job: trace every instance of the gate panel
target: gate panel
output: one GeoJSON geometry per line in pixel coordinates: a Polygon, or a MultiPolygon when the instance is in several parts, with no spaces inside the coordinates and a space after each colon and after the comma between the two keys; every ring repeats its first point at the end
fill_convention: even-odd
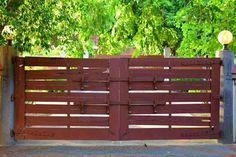
{"type": "Polygon", "coordinates": [[[15,137],[17,140],[28,139],[76,139],[99,140],[110,139],[109,124],[109,108],[108,104],[109,98],[109,93],[108,89],[109,85],[109,61],[102,59],[75,59],[53,58],[33,58],[16,58],[16,77],[15,83],[16,107],[16,114],[15,137]]]}
{"type": "Polygon", "coordinates": [[[157,59],[149,58],[139,58],[137,59],[129,59],[129,129],[127,134],[122,137],[123,140],[166,139],[200,139],[219,138],[219,93],[220,63],[220,59],[213,59],[203,58],[193,59],[161,58],[157,59]]]}

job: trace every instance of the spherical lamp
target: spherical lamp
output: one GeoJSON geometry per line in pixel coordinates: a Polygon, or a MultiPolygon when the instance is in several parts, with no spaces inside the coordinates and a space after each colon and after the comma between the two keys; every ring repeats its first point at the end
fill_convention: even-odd
{"type": "Polygon", "coordinates": [[[229,45],[232,41],[233,40],[233,36],[231,32],[227,30],[224,30],[220,32],[218,36],[218,40],[223,46],[223,50],[228,50],[228,43],[229,45]]]}
{"type": "Polygon", "coordinates": [[[15,37],[16,36],[16,32],[14,30],[13,26],[9,25],[6,25],[2,31],[1,35],[2,35],[7,42],[7,45],[12,45],[12,41],[15,37]]]}

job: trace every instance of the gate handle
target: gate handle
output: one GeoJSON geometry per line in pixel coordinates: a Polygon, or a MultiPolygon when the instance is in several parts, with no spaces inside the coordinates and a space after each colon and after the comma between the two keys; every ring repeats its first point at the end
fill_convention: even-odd
{"type": "Polygon", "coordinates": [[[128,86],[129,90],[132,90],[131,83],[131,77],[129,75],[128,80],[128,86]]]}
{"type": "Polygon", "coordinates": [[[81,102],[80,105],[80,111],[81,113],[85,113],[85,107],[84,102],[81,102]]]}
{"type": "Polygon", "coordinates": [[[155,90],[158,89],[157,84],[159,82],[164,82],[164,79],[160,78],[162,79],[159,78],[158,80],[157,76],[154,76],[153,83],[154,88],[155,90]]]}
{"type": "Polygon", "coordinates": [[[130,101],[128,101],[128,114],[132,114],[130,101]]]}
{"type": "Polygon", "coordinates": [[[82,74],[80,82],[80,89],[83,90],[84,90],[84,85],[83,84],[84,80],[84,76],[82,74]]]}
{"type": "Polygon", "coordinates": [[[153,103],[153,113],[157,113],[157,100],[155,99],[153,103]]]}
{"type": "Polygon", "coordinates": [[[110,106],[110,99],[107,100],[106,113],[109,114],[110,112],[109,108],[110,106]]]}
{"type": "Polygon", "coordinates": [[[157,113],[157,107],[160,106],[165,106],[166,105],[165,102],[159,102],[159,104],[157,99],[156,98],[153,102],[153,112],[156,113],[157,113]]]}

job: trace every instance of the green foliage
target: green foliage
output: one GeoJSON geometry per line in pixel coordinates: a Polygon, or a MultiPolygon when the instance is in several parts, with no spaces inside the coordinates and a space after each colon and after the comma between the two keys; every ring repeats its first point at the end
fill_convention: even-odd
{"type": "MultiPolygon", "coordinates": [[[[1,12],[6,12],[0,18],[2,28],[6,25],[12,24],[17,30],[17,36],[14,42],[14,46],[21,52],[25,54],[38,55],[54,55],[61,49],[61,51],[66,51],[68,56],[81,57],[84,50],[93,51],[92,46],[92,42],[91,35],[98,35],[111,28],[112,24],[111,11],[113,11],[114,2],[106,3],[109,1],[83,0],[75,0],[71,1],[65,0],[58,1],[52,0],[25,0],[21,3],[17,3],[10,8],[16,8],[13,12],[9,8],[8,4],[9,0],[2,4],[1,12]]],[[[3,42],[3,38],[0,42],[3,42]]]]}
{"type": "MultiPolygon", "coordinates": [[[[183,39],[180,46],[177,51],[178,55],[191,57],[196,56],[203,56],[208,54],[213,57],[215,51],[221,49],[221,46],[217,40],[217,36],[219,32],[225,29],[230,30],[235,36],[236,32],[236,22],[235,18],[236,12],[235,13],[236,7],[236,0],[193,0],[184,7],[177,13],[176,18],[176,22],[177,20],[176,26],[182,30],[183,34],[183,39]]],[[[234,41],[231,45],[231,49],[235,50],[236,42],[234,41]]]]}
{"type": "MultiPolygon", "coordinates": [[[[13,45],[24,55],[45,55],[54,56],[58,55],[62,52],[66,52],[67,56],[78,57],[82,57],[84,51],[89,51],[90,55],[103,54],[117,54],[121,53],[128,48],[135,47],[136,49],[135,54],[161,54],[164,46],[169,47],[180,56],[189,57],[208,55],[213,56],[215,51],[221,49],[216,37],[221,30],[226,29],[230,30],[235,36],[236,32],[236,22],[235,20],[236,0],[140,0],[41,0],[0,0],[0,32],[5,25],[13,25],[16,30],[17,35],[13,45]],[[92,39],[93,36],[99,36],[98,50],[93,49],[94,43],[92,39]]],[[[4,44],[4,39],[0,36],[0,44],[4,44]]],[[[230,48],[235,48],[235,41],[230,48]]]]}
{"type": "MultiPolygon", "coordinates": [[[[104,35],[105,39],[101,41],[105,41],[104,47],[105,47],[109,47],[108,50],[119,53],[118,49],[122,50],[122,48],[135,47],[138,53],[149,54],[158,54],[162,53],[163,47],[168,46],[174,49],[177,47],[179,39],[178,31],[174,24],[172,16],[177,10],[173,11],[174,10],[175,6],[171,1],[167,0],[151,0],[143,1],[135,0],[133,1],[122,1],[116,9],[116,20],[113,26],[111,33],[104,35]],[[168,9],[172,11],[173,12],[168,12],[168,9]]],[[[106,52],[106,48],[102,49],[106,52]]]]}

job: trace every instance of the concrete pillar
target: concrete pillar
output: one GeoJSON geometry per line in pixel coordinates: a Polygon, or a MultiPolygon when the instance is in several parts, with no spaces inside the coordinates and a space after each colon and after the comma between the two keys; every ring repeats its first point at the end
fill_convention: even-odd
{"type": "Polygon", "coordinates": [[[223,109],[224,111],[223,116],[223,124],[221,129],[222,137],[221,139],[223,143],[232,143],[233,141],[233,87],[232,72],[234,64],[234,52],[232,51],[224,50],[218,52],[218,56],[222,58],[223,64],[222,72],[223,76],[222,84],[223,84],[221,91],[221,95],[223,99],[223,109]]]}
{"type": "Polygon", "coordinates": [[[234,77],[233,80],[234,80],[233,93],[233,142],[236,143],[236,75],[232,76],[234,77]]]}
{"type": "Polygon", "coordinates": [[[89,53],[86,49],[86,51],[84,51],[83,58],[89,58],[89,53]]]}
{"type": "Polygon", "coordinates": [[[0,46],[0,66],[2,67],[1,86],[0,90],[1,90],[0,113],[0,145],[10,145],[14,143],[14,140],[11,133],[14,127],[14,104],[13,100],[14,86],[14,73],[13,58],[16,54],[14,50],[11,46],[0,46]]]}
{"type": "Polygon", "coordinates": [[[169,47],[165,46],[164,49],[164,56],[165,58],[169,58],[171,55],[171,49],[169,47]]]}

